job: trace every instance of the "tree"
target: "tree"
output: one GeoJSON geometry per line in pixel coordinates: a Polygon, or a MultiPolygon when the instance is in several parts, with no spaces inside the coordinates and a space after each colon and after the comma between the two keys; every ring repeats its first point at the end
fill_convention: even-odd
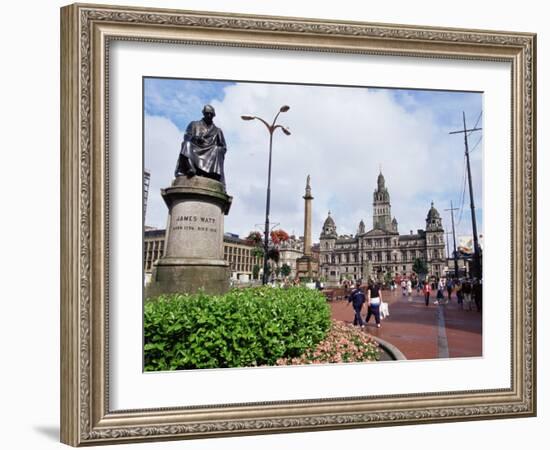
{"type": "Polygon", "coordinates": [[[290,266],[286,263],[282,265],[281,270],[281,274],[284,278],[285,277],[289,276],[292,270],[290,266]]]}
{"type": "Polygon", "coordinates": [[[412,269],[415,272],[420,275],[424,275],[428,273],[428,269],[425,261],[418,258],[417,257],[414,261],[412,269]]]}
{"type": "Polygon", "coordinates": [[[263,248],[259,247],[255,247],[252,251],[252,255],[256,258],[260,259],[263,258],[264,254],[264,252],[263,248]]]}

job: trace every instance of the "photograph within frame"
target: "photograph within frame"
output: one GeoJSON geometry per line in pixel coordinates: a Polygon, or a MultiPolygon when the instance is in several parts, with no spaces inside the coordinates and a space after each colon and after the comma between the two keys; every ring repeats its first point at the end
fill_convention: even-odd
{"type": "Polygon", "coordinates": [[[160,370],[354,362],[408,359],[398,347],[405,348],[409,359],[482,357],[482,320],[481,245],[470,237],[475,226],[482,240],[482,150],[473,153],[483,141],[481,132],[465,153],[469,135],[482,131],[482,93],[476,92],[216,80],[143,77],[144,168],[144,192],[144,295],[191,294],[203,291],[200,299],[150,301],[145,304],[145,370],[160,370]],[[212,206],[212,199],[197,200],[197,179],[219,180],[226,194],[226,170],[235,179],[229,202],[233,218],[224,203],[212,206]],[[407,234],[399,233],[397,220],[391,213],[391,197],[395,206],[425,224],[422,229],[406,221],[407,234]],[[448,230],[443,229],[442,216],[433,204],[450,195],[450,180],[460,185],[444,214],[448,230]],[[292,310],[305,307],[294,299],[317,292],[324,294],[304,309],[310,313],[297,318],[292,310]],[[340,215],[358,223],[356,229],[338,235],[333,217],[340,215]],[[321,189],[315,195],[329,212],[326,218],[313,208],[312,177],[321,189]],[[231,288],[238,289],[241,300],[210,298],[205,294],[223,294],[231,288]],[[296,140],[276,139],[273,185],[271,148],[276,130],[296,140]],[[397,196],[390,196],[382,169],[395,177],[397,196]],[[474,173],[471,193],[479,192],[469,203],[476,215],[466,209],[467,183],[474,173]],[[242,119],[262,122],[266,129],[249,131],[242,119]],[[371,201],[366,174],[377,180],[371,201]],[[252,287],[267,284],[284,290],[255,291],[252,287]],[[207,120],[211,128],[209,145],[203,145],[201,135],[208,129],[207,120]],[[212,277],[212,264],[222,266],[222,277],[212,277]],[[261,119],[271,109],[277,112],[275,121],[261,119]],[[289,302],[288,317],[280,316],[280,305],[289,302]],[[288,127],[275,123],[280,114],[292,124],[288,127]],[[269,223],[270,210],[280,217],[278,224],[269,223]],[[194,121],[191,111],[202,111],[204,119],[194,121]],[[275,107],[287,99],[292,99],[293,106],[275,107]],[[174,165],[174,152],[181,142],[181,152],[174,165]],[[451,339],[447,340],[445,310],[447,314],[451,339]],[[466,129],[466,110],[474,125],[466,129]],[[264,194],[266,179],[270,179],[267,201],[264,194]],[[271,272],[264,280],[262,262],[271,272]],[[312,292],[295,290],[295,286],[307,286],[312,292]],[[269,153],[268,177],[264,176],[266,159],[269,153]],[[448,131],[462,124],[467,131],[448,131]],[[374,329],[363,321],[372,316],[374,329]],[[260,113],[256,116],[245,115],[246,109],[260,113]],[[243,315],[238,302],[248,304],[243,315]],[[301,330],[302,341],[291,339],[301,330]],[[227,146],[235,148],[226,160],[227,146]],[[267,153],[266,135],[272,139],[267,153]],[[211,213],[205,219],[205,202],[211,213]],[[294,230],[302,228],[303,234],[298,237],[294,230]],[[249,302],[261,302],[250,310],[249,302]],[[291,234],[280,226],[285,221],[291,234]]]}
{"type": "Polygon", "coordinates": [[[164,438],[187,438],[272,432],[309,431],[332,428],[423,423],[430,422],[532,416],[536,414],[535,293],[535,183],[535,135],[536,38],[534,34],[404,26],[245,16],[226,14],[72,5],[62,9],[62,222],[62,273],[67,274],[62,281],[62,390],[61,441],[73,445],[111,443],[164,438]],[[104,270],[109,249],[105,241],[105,172],[107,116],[104,101],[107,87],[105,70],[109,46],[117,39],[167,43],[202,42],[210,44],[262,48],[315,49],[342,52],[462,59],[466,62],[494,60],[511,62],[514,82],[511,86],[512,108],[512,211],[512,324],[511,389],[489,389],[479,392],[416,394],[378,400],[365,398],[354,401],[323,400],[311,402],[295,401],[289,406],[268,404],[235,406],[228,409],[221,405],[190,411],[177,407],[164,410],[112,411],[109,404],[107,321],[110,313],[104,287],[110,281],[104,270]],[[104,45],[90,45],[91,36],[100,39],[104,45]],[[250,31],[270,31],[261,36],[250,31]]]}

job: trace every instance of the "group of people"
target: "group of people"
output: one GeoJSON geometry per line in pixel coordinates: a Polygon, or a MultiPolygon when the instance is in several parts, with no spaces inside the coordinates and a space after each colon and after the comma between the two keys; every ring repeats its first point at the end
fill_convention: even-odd
{"type": "MultiPolygon", "coordinates": [[[[422,280],[412,278],[404,278],[399,281],[392,280],[387,286],[392,292],[400,286],[403,297],[407,297],[408,301],[412,301],[412,293],[415,288],[418,294],[423,293],[425,305],[429,306],[433,293],[435,293],[434,305],[450,303],[453,293],[456,295],[457,303],[462,310],[473,311],[475,307],[479,313],[482,309],[482,302],[483,288],[481,279],[471,278],[461,278],[443,277],[438,279],[434,277],[430,279],[422,280]]],[[[381,309],[383,305],[382,296],[382,284],[371,279],[366,287],[362,287],[362,283],[359,279],[350,293],[351,284],[343,283],[345,296],[348,300],[348,304],[352,304],[355,312],[353,324],[364,328],[374,315],[377,328],[381,328],[381,309]],[[366,303],[367,310],[366,319],[362,317],[363,308],[366,303]]]]}
{"type": "Polygon", "coordinates": [[[473,310],[474,304],[479,313],[482,309],[482,284],[481,280],[474,278],[473,279],[467,278],[462,279],[440,278],[438,281],[434,280],[430,281],[420,282],[420,288],[424,295],[426,306],[429,306],[430,296],[433,291],[436,291],[436,299],[433,304],[438,304],[442,302],[448,303],[451,299],[453,291],[456,293],[457,303],[461,308],[469,311],[473,310]],[[445,290],[447,293],[447,298],[445,301],[445,290]]]}
{"type": "Polygon", "coordinates": [[[381,328],[380,317],[380,310],[382,302],[382,291],[381,286],[378,282],[370,281],[365,291],[362,287],[361,281],[357,281],[355,287],[348,297],[348,303],[352,303],[355,313],[353,324],[364,328],[370,320],[372,316],[374,316],[377,328],[381,328]],[[362,310],[365,303],[367,304],[367,313],[365,321],[363,321],[362,314],[362,310]]]}

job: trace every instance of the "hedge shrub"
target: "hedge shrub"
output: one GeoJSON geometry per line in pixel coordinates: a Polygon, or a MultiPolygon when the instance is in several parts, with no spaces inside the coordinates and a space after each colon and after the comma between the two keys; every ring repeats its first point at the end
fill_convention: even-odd
{"type": "Polygon", "coordinates": [[[144,358],[146,371],[208,368],[217,368],[274,365],[278,359],[298,357],[324,339],[330,327],[330,309],[323,295],[317,291],[298,287],[283,289],[262,286],[261,288],[235,289],[222,296],[214,296],[203,294],[162,296],[147,301],[144,310],[144,358]]]}

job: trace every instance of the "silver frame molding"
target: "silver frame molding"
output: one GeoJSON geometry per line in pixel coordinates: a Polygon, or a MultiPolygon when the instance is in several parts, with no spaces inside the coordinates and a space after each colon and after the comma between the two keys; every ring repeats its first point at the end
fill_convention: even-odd
{"type": "Polygon", "coordinates": [[[76,4],[61,8],[61,442],[75,446],[158,440],[289,432],[531,416],[536,415],[536,118],[536,34],[442,28],[184,11],[76,4]],[[512,322],[511,387],[506,389],[331,399],[149,410],[113,411],[109,410],[108,383],[108,219],[108,72],[109,44],[114,40],[121,40],[313,51],[510,62],[512,69],[512,184],[512,222],[511,227],[512,257],[512,322]]]}

